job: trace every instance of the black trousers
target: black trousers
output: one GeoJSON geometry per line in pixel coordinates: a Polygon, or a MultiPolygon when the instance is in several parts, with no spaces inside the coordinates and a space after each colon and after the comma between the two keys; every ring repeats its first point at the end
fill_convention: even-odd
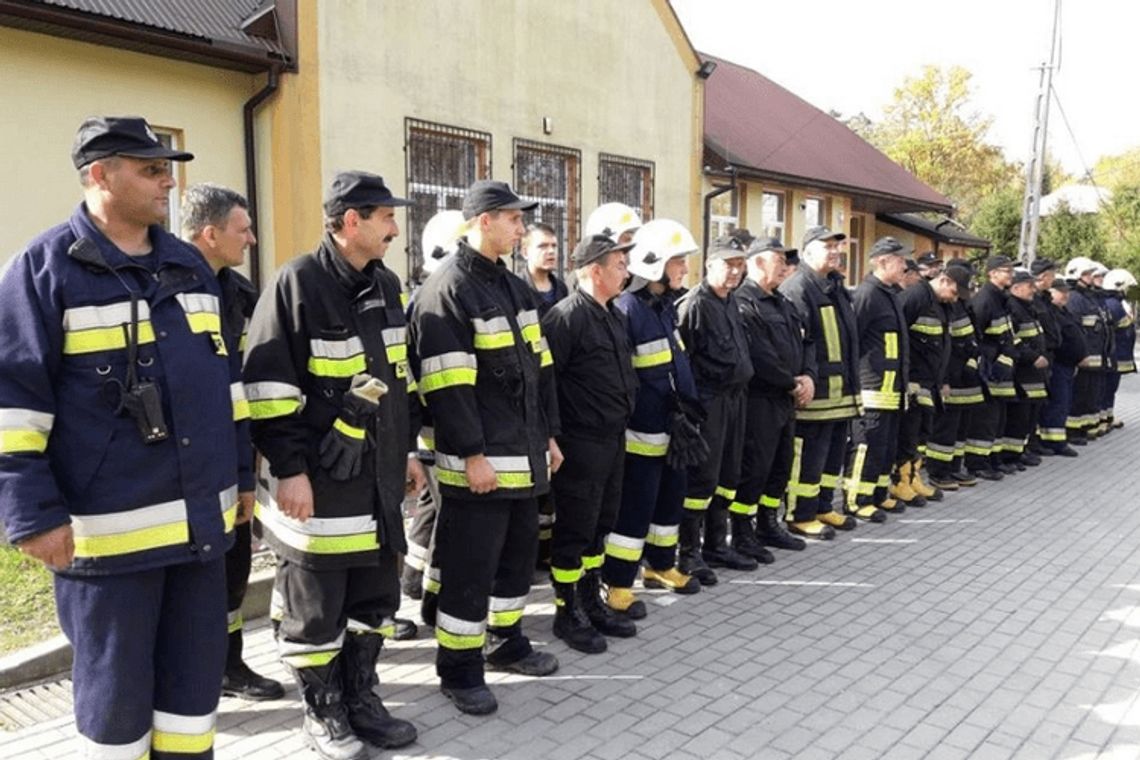
{"type": "Polygon", "coordinates": [[[439,569],[439,598],[436,625],[437,650],[436,667],[443,686],[451,688],[470,688],[484,683],[483,650],[488,629],[501,640],[497,650],[488,655],[501,662],[513,661],[529,654],[531,645],[521,631],[521,620],[535,564],[538,530],[536,499],[530,498],[459,499],[444,495],[438,518],[434,559],[439,569]]]}
{"type": "Polygon", "coordinates": [[[847,509],[881,504],[887,497],[891,471],[895,462],[902,413],[896,410],[867,410],[864,415],[853,420],[851,427],[851,442],[848,450],[847,509]]]}
{"type": "Polygon", "coordinates": [[[702,427],[702,435],[711,452],[703,464],[688,469],[686,497],[684,507],[691,510],[705,511],[714,495],[730,501],[735,497],[735,490],[740,477],[740,465],[744,442],[747,401],[744,389],[738,389],[719,394],[705,403],[707,418],[702,427]]]}
{"type": "Polygon", "coordinates": [[[969,421],[969,411],[976,406],[946,404],[933,417],[932,431],[926,446],[926,465],[931,476],[943,480],[949,478],[958,468],[965,453],[965,445],[969,421]]]}
{"type": "Polygon", "coordinates": [[[1002,451],[1002,461],[1012,461],[1019,458],[1024,453],[1030,434],[1036,430],[1038,417],[1042,406],[1041,402],[1022,400],[1007,404],[1005,431],[1001,441],[1002,451]]]}
{"type": "MultiPolygon", "coordinates": [[[[625,439],[624,431],[605,440],[580,437],[569,434],[559,435],[558,442],[564,457],[564,463],[550,481],[554,495],[555,515],[551,545],[551,574],[554,581],[560,583],[576,583],[584,571],[602,568],[607,536],[613,526],[621,502],[625,439]]],[[[636,549],[639,558],[641,549],[639,545],[636,549]]]]}
{"type": "Polygon", "coordinates": [[[1096,427],[1100,421],[1100,407],[1104,391],[1105,375],[1104,371],[1091,371],[1079,368],[1073,386],[1072,406],[1067,425],[1071,437],[1082,438],[1087,437],[1089,431],[1096,427]]]}
{"type": "Polygon", "coordinates": [[[406,534],[406,540],[408,548],[404,561],[407,567],[425,574],[432,561],[436,521],[438,516],[439,488],[435,470],[430,464],[425,464],[427,487],[423,489],[417,498],[415,510],[406,534]]]}
{"type": "MultiPolygon", "coordinates": [[[[828,466],[834,467],[832,471],[827,473],[829,477],[843,467],[835,464],[836,458],[841,462],[845,454],[844,445],[848,425],[847,421],[837,422],[813,422],[797,421],[794,428],[792,468],[788,483],[786,520],[790,522],[804,522],[814,520],[819,512],[832,511],[831,496],[837,483],[829,480],[827,502],[822,499],[823,489],[821,484],[828,466]],[[838,452],[834,451],[838,440],[838,452]]],[[[839,475],[834,475],[836,482],[839,475]]]]}
{"type": "Polygon", "coordinates": [[[966,451],[966,465],[970,470],[977,471],[991,469],[997,461],[1000,450],[999,437],[1005,429],[1006,410],[1007,402],[1003,400],[989,399],[985,404],[975,408],[969,417],[970,421],[966,451]]]}
{"type": "Polygon", "coordinates": [[[251,523],[246,523],[235,526],[235,543],[225,555],[226,594],[227,604],[227,629],[230,634],[240,636],[243,624],[241,610],[247,588],[251,568],[252,546],[252,536],[251,523]]]}
{"type": "Polygon", "coordinates": [[[399,606],[400,596],[395,555],[382,551],[375,564],[344,569],[314,570],[279,558],[275,580],[274,593],[281,605],[281,617],[277,633],[279,651],[283,661],[291,667],[298,669],[324,666],[341,650],[345,633],[377,633],[389,637],[394,634],[394,615],[399,606]]]}
{"type": "Polygon", "coordinates": [[[794,420],[794,400],[789,396],[774,397],[751,395],[747,398],[745,435],[741,466],[741,477],[730,510],[736,514],[755,515],[760,507],[777,509],[787,487],[793,462],[794,420]]]}
{"type": "Polygon", "coordinates": [[[919,401],[918,397],[911,395],[910,400],[910,405],[906,411],[901,413],[897,450],[894,464],[901,464],[918,459],[924,452],[933,431],[934,408],[919,401]]]}
{"type": "Polygon", "coordinates": [[[1057,450],[1062,449],[1068,441],[1067,422],[1071,408],[1073,388],[1076,370],[1071,366],[1056,364],[1052,368],[1047,382],[1048,398],[1040,410],[1038,434],[1042,445],[1057,450]]]}

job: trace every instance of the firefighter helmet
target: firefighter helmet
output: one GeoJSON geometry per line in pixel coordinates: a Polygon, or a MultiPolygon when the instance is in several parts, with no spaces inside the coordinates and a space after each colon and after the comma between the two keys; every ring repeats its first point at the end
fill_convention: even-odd
{"type": "Polygon", "coordinates": [[[1136,287],[1138,283],[1136,278],[1128,271],[1124,269],[1113,269],[1106,274],[1103,285],[1106,289],[1115,290],[1123,293],[1130,288],[1136,287]]]}
{"type": "Polygon", "coordinates": [[[425,225],[422,235],[423,270],[429,274],[437,270],[448,257],[456,251],[459,238],[464,234],[466,223],[460,210],[445,210],[437,213],[425,225]]]}
{"type": "Polygon", "coordinates": [[[617,241],[624,232],[633,231],[642,226],[641,218],[635,210],[628,205],[618,202],[609,202],[598,207],[590,214],[586,222],[585,233],[587,237],[595,235],[605,235],[617,241]]]}
{"type": "Polygon", "coordinates": [[[640,227],[634,235],[634,246],[630,251],[628,269],[630,273],[650,282],[660,281],[664,275],[666,262],[670,259],[695,253],[700,249],[691,234],[685,227],[676,221],[665,219],[654,219],[640,227]]]}
{"type": "Polygon", "coordinates": [[[1097,263],[1086,257],[1076,257],[1068,262],[1065,268],[1065,278],[1073,281],[1078,280],[1085,274],[1096,269],[1097,263]]]}

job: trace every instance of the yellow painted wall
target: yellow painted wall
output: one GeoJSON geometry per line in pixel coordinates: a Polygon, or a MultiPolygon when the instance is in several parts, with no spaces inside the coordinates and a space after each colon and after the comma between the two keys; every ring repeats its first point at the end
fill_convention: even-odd
{"type": "Polygon", "coordinates": [[[73,137],[83,119],[91,115],[142,115],[155,126],[183,130],[183,147],[197,156],[178,176],[187,183],[211,181],[245,191],[244,157],[242,135],[242,105],[260,86],[259,77],[0,27],[0,145],[4,145],[4,167],[7,181],[0,184],[0,204],[5,222],[0,228],[0,264],[7,261],[38,233],[66,219],[83,197],[70,156],[73,137]]]}
{"type": "MultiPolygon", "coordinates": [[[[512,138],[523,138],[582,150],[581,215],[583,221],[597,204],[598,152],[604,152],[655,161],[655,216],[674,218],[693,226],[700,209],[694,202],[694,149],[700,143],[699,122],[693,118],[694,94],[693,60],[686,60],[654,2],[511,0],[459,3],[448,0],[423,0],[413,3],[379,3],[366,0],[327,0],[319,4],[320,186],[326,185],[338,169],[359,168],[380,173],[399,194],[405,191],[404,119],[409,117],[492,133],[492,178],[513,182],[512,138]],[[543,135],[543,117],[553,120],[553,134],[543,135]]],[[[405,273],[404,238],[390,248],[388,264],[399,273],[405,273]]]]}

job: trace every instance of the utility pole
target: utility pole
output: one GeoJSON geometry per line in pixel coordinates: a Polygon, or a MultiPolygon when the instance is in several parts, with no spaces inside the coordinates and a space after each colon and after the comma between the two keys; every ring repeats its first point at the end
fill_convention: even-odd
{"type": "Polygon", "coordinates": [[[1026,167],[1026,181],[1019,244],[1019,258],[1026,267],[1035,260],[1040,221],[1040,203],[1045,164],[1049,111],[1052,89],[1052,77],[1057,64],[1059,44],[1061,0],[1055,0],[1054,15],[1049,63],[1040,65],[1039,91],[1036,102],[1035,119],[1032,153],[1026,167]]]}

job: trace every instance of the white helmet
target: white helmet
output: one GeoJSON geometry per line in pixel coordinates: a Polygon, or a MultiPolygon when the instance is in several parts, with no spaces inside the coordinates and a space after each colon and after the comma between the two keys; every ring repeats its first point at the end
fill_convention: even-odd
{"type": "Polygon", "coordinates": [[[1093,271],[1093,277],[1101,277],[1105,276],[1109,272],[1108,268],[1099,262],[1093,261],[1095,267],[1093,271]]]}
{"type": "Polygon", "coordinates": [[[458,210],[445,210],[437,213],[425,225],[422,235],[423,270],[429,274],[437,270],[448,257],[456,251],[459,238],[464,234],[466,225],[462,212],[458,210]]]}
{"type": "Polygon", "coordinates": [[[590,214],[586,222],[585,233],[587,237],[595,235],[605,235],[616,240],[625,232],[635,230],[642,226],[642,221],[636,211],[628,205],[618,202],[609,202],[598,207],[590,214]]]}
{"type": "Polygon", "coordinates": [[[1068,262],[1065,268],[1065,278],[1071,280],[1078,280],[1086,273],[1093,271],[1097,266],[1096,262],[1086,257],[1076,257],[1068,262]]]}
{"type": "Polygon", "coordinates": [[[637,230],[633,237],[634,246],[629,252],[628,272],[650,282],[655,282],[662,279],[667,261],[675,257],[684,256],[697,252],[699,248],[691,234],[685,227],[676,221],[665,219],[656,219],[648,222],[637,230]]]}
{"type": "Polygon", "coordinates": [[[1124,269],[1112,269],[1105,276],[1103,286],[1107,289],[1123,292],[1130,288],[1136,287],[1138,283],[1136,278],[1128,271],[1124,269]]]}

